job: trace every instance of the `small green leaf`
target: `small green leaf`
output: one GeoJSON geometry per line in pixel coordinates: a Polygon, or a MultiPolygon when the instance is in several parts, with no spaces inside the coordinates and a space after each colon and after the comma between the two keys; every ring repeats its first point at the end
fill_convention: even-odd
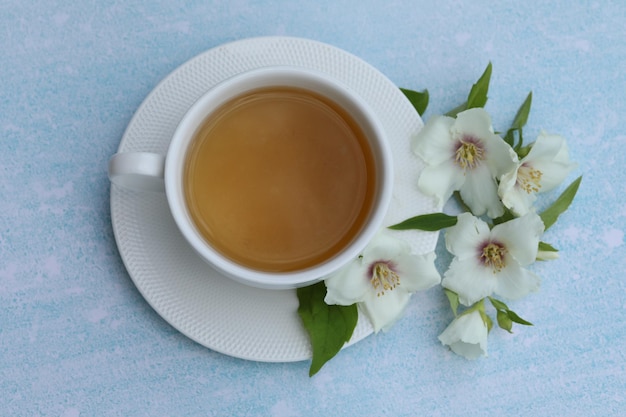
{"type": "Polygon", "coordinates": [[[450,306],[453,312],[455,317],[457,316],[457,313],[459,305],[459,297],[457,293],[450,290],[446,288],[444,288],[444,292],[446,295],[450,304],[450,306]]]}
{"type": "Polygon", "coordinates": [[[468,109],[480,107],[484,107],[487,101],[488,97],[487,97],[492,69],[492,65],[493,64],[489,63],[484,72],[477,82],[473,85],[468,96],[466,108],[468,109]]]}
{"type": "Polygon", "coordinates": [[[508,311],[509,309],[507,305],[503,302],[496,299],[492,297],[488,297],[491,303],[496,310],[501,311],[508,311]]]}
{"type": "Polygon", "coordinates": [[[479,80],[473,85],[468,96],[468,99],[462,104],[447,112],[445,115],[449,117],[456,117],[459,113],[471,108],[480,107],[484,107],[487,101],[487,96],[490,80],[492,69],[491,63],[489,63],[479,80]]]}
{"type": "Polygon", "coordinates": [[[326,291],[325,282],[320,282],[311,286],[299,288],[297,292],[299,303],[298,313],[310,338],[313,354],[309,375],[312,376],[320,370],[325,363],[334,357],[351,337],[358,320],[358,312],[356,304],[350,306],[328,305],[324,302],[326,291]]]}
{"type": "Polygon", "coordinates": [[[582,176],[578,178],[571,184],[566,189],[552,205],[543,212],[540,215],[546,230],[553,225],[561,214],[567,210],[574,198],[577,192],[582,179],[582,176]]]}
{"type": "Polygon", "coordinates": [[[457,221],[457,217],[444,214],[445,213],[434,213],[430,214],[415,216],[395,225],[389,226],[390,229],[397,230],[409,230],[416,229],[426,231],[438,231],[442,229],[456,225],[457,221]]]}
{"type": "Polygon", "coordinates": [[[518,110],[511,127],[512,130],[519,130],[523,128],[527,123],[531,107],[532,101],[532,92],[530,92],[525,100],[518,110]]]}
{"type": "Polygon", "coordinates": [[[411,103],[421,117],[426,110],[429,102],[429,92],[425,89],[424,91],[420,92],[402,88],[400,89],[411,103]]]}
{"type": "Polygon", "coordinates": [[[493,322],[491,318],[482,310],[479,310],[480,315],[484,323],[487,327],[488,328],[488,332],[490,332],[493,327],[493,322]]]}
{"type": "Polygon", "coordinates": [[[506,314],[513,322],[524,325],[530,326],[534,325],[533,324],[525,320],[520,317],[514,312],[511,310],[507,310],[506,314]]]}
{"type": "Polygon", "coordinates": [[[533,324],[525,320],[520,317],[514,312],[503,302],[496,299],[492,297],[488,297],[490,301],[493,306],[497,311],[497,318],[499,326],[505,330],[511,332],[512,324],[514,322],[520,324],[527,325],[531,325],[533,324]]]}
{"type": "Polygon", "coordinates": [[[506,142],[517,150],[521,149],[523,142],[522,129],[525,125],[527,123],[531,107],[532,101],[532,92],[530,92],[525,100],[518,110],[511,127],[507,132],[504,138],[505,142],[506,142]],[[515,145],[515,134],[517,131],[519,138],[517,145],[515,145]]]}
{"type": "Polygon", "coordinates": [[[498,310],[497,313],[497,320],[499,327],[509,332],[510,333],[512,333],[511,329],[512,329],[513,322],[505,311],[498,310]]]}
{"type": "Polygon", "coordinates": [[[512,129],[509,129],[503,139],[509,146],[513,147],[515,142],[514,132],[516,132],[512,129]]]}
{"type": "Polygon", "coordinates": [[[558,249],[555,248],[551,245],[547,243],[539,241],[538,249],[539,251],[554,252],[558,252],[558,249]]]}

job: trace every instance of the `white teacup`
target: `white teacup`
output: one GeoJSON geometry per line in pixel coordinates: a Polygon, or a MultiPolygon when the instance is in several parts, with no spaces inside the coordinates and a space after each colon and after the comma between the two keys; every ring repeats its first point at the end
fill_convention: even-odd
{"type": "Polygon", "coordinates": [[[222,274],[245,284],[266,289],[287,289],[310,285],[325,278],[357,257],[381,226],[390,202],[393,184],[393,158],[384,130],[376,116],[359,96],[341,83],[322,73],[298,67],[277,66],[258,69],[232,77],[212,88],[197,101],[183,117],[174,134],[166,155],[143,152],[116,153],[109,162],[109,177],[115,185],[139,191],[165,192],[175,222],[189,244],[204,260],[222,274]],[[326,124],[311,116],[309,127],[299,122],[290,128],[278,129],[282,122],[289,123],[301,101],[325,118],[350,133],[338,134],[337,139],[319,128],[326,124]],[[277,114],[258,116],[268,130],[250,128],[247,132],[255,132],[253,137],[226,137],[246,124],[237,120],[258,101],[263,112],[275,106],[277,114]],[[201,158],[218,158],[224,147],[226,156],[241,149],[241,158],[230,162],[227,168],[212,174],[219,161],[201,158]],[[245,192],[229,174],[248,168],[253,172],[237,177],[257,181],[245,192]],[[274,137],[283,130],[300,132],[289,142],[275,142],[274,137]],[[270,241],[277,246],[261,246],[248,261],[247,250],[270,241]],[[302,145],[302,149],[296,149],[283,160],[278,159],[292,144],[302,145]],[[205,186],[201,179],[205,177],[208,203],[202,204],[205,186]],[[266,199],[260,202],[246,196],[253,194],[266,199]],[[332,250],[325,252],[325,241],[332,242],[332,250]],[[201,139],[204,134],[217,139],[201,139]],[[313,235],[320,240],[314,247],[313,235]],[[219,139],[221,145],[208,145],[219,139]],[[237,229],[230,236],[228,227],[237,229]],[[265,207],[276,201],[277,207],[265,207]],[[332,179],[318,177],[318,172],[332,179]],[[271,183],[278,177],[280,184],[271,183]],[[327,229],[328,224],[339,225],[327,229]],[[308,179],[298,182],[301,176],[308,179]]]}

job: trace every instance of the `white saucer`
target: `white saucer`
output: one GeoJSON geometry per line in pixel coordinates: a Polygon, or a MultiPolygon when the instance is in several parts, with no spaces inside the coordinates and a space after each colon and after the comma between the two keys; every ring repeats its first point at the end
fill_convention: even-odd
{"type": "MultiPolygon", "coordinates": [[[[280,291],[262,290],[242,285],[220,275],[202,261],[188,245],[178,230],[170,214],[164,194],[131,192],[111,186],[111,211],[114,234],[124,263],[133,281],[147,302],[170,324],[185,335],[208,348],[231,356],[258,361],[281,362],[304,360],[311,357],[309,340],[297,314],[298,301],[294,290],[280,291]]],[[[242,40],[214,48],[188,61],[163,80],[149,95],[136,112],[122,139],[118,152],[145,151],[165,154],[171,137],[181,117],[202,94],[219,82],[241,72],[269,65],[292,65],[305,67],[328,73],[351,88],[365,100],[378,115],[389,135],[396,165],[396,179],[392,204],[386,219],[387,226],[412,216],[436,211],[435,201],[420,194],[416,187],[418,177],[423,165],[410,151],[410,137],[422,127],[421,119],[399,89],[380,72],[362,60],[333,46],[304,39],[280,37],[266,37],[242,40]]],[[[435,249],[437,233],[411,232],[398,232],[411,243],[415,253],[425,253],[435,249]]],[[[372,333],[371,323],[361,316],[350,345],[372,333]]]]}

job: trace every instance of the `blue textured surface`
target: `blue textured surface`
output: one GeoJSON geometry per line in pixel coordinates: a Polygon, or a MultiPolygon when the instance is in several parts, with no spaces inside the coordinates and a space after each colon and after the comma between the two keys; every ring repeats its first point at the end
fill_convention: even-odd
{"type": "Polygon", "coordinates": [[[258,415],[282,417],[322,415],[398,416],[431,415],[618,416],[626,412],[626,184],[626,135],[622,129],[626,107],[626,6],[624,2],[404,1],[185,1],[102,0],[97,2],[5,0],[0,6],[0,354],[0,414],[8,416],[187,416],[258,415]],[[110,224],[109,193],[106,165],[136,108],[161,79],[189,58],[224,42],[258,35],[286,35],[310,38],[341,47],[374,65],[401,87],[431,90],[431,105],[426,116],[442,113],[459,104],[489,61],[495,65],[488,108],[497,128],[505,129],[528,92],[533,90],[533,107],[526,134],[531,139],[542,129],[565,136],[579,168],[568,180],[585,175],[576,203],[544,237],[561,250],[561,259],[532,267],[543,279],[541,292],[509,305],[536,326],[516,329],[513,336],[497,330],[489,337],[489,357],[470,362],[454,355],[440,345],[436,338],[452,318],[444,298],[436,289],[415,296],[404,318],[388,333],[371,336],[342,352],[315,377],[308,379],[308,363],[269,364],[244,361],[213,352],[178,334],[150,308],[130,281],[117,251],[110,224]]]}

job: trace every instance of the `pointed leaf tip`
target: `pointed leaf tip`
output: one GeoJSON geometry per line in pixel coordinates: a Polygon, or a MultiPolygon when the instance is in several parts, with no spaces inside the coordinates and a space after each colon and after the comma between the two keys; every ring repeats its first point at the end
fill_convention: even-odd
{"type": "Polygon", "coordinates": [[[457,217],[448,215],[443,213],[432,213],[430,214],[420,215],[408,219],[395,225],[389,226],[390,229],[395,230],[412,230],[414,229],[426,231],[438,231],[445,228],[454,226],[457,222],[457,217]]]}
{"type": "Polygon", "coordinates": [[[488,98],[488,93],[490,81],[492,70],[492,65],[490,61],[485,70],[481,76],[478,80],[472,87],[468,96],[466,108],[468,109],[473,108],[483,107],[486,105],[488,98]]]}

